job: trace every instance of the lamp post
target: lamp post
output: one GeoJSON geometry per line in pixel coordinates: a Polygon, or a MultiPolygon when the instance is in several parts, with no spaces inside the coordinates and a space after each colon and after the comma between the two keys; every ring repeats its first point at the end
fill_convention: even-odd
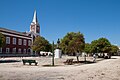
{"type": "Polygon", "coordinates": [[[52,59],[52,66],[54,66],[54,42],[53,40],[52,47],[52,54],[53,52],[52,59]]]}

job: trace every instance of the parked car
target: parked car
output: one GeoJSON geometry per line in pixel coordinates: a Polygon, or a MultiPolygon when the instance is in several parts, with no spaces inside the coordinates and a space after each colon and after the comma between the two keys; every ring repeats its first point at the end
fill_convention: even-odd
{"type": "Polygon", "coordinates": [[[111,58],[111,53],[98,53],[98,58],[102,58],[109,59],[111,58]]]}
{"type": "Polygon", "coordinates": [[[111,54],[109,53],[104,53],[104,58],[109,59],[111,58],[111,54]]]}

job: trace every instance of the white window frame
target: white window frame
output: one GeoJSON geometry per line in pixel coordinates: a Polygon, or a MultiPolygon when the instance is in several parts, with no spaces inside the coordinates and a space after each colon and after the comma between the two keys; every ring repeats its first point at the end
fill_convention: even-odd
{"type": "Polygon", "coordinates": [[[24,38],[23,45],[26,45],[27,40],[25,39],[24,38]]]}
{"type": "Polygon", "coordinates": [[[18,39],[18,44],[21,45],[22,45],[22,39],[18,39]]]}
{"type": "Polygon", "coordinates": [[[6,48],[6,53],[9,53],[10,52],[10,48],[6,48]]]}
{"type": "Polygon", "coordinates": [[[28,46],[31,46],[31,40],[28,40],[28,46]]]}
{"type": "Polygon", "coordinates": [[[23,53],[26,53],[26,49],[25,50],[24,48],[23,53]]]}
{"type": "Polygon", "coordinates": [[[2,48],[0,48],[0,53],[2,53],[2,48]]]}
{"type": "Polygon", "coordinates": [[[10,37],[6,37],[6,44],[10,44],[10,37]]]}
{"type": "Polygon", "coordinates": [[[12,53],[16,53],[16,48],[13,48],[12,51],[12,53]]]}
{"type": "Polygon", "coordinates": [[[21,53],[21,49],[19,47],[18,52],[19,53],[21,53]]]}
{"type": "Polygon", "coordinates": [[[16,38],[13,38],[13,44],[16,44],[16,38]]]}

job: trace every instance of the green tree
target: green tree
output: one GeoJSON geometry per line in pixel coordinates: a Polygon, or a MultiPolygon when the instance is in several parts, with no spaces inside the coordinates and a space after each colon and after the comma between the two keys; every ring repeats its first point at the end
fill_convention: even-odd
{"type": "Polygon", "coordinates": [[[79,32],[75,33],[76,32],[69,32],[71,33],[67,33],[63,38],[62,40],[61,38],[61,43],[60,44],[62,51],[66,54],[74,54],[72,53],[76,54],[74,53],[79,53],[83,51],[84,49],[85,43],[84,39],[84,35],[83,34],[79,32]]]}
{"type": "Polygon", "coordinates": [[[117,51],[118,53],[119,48],[117,46],[113,45],[112,44],[110,53],[113,53],[111,54],[116,55],[117,51]]]}
{"type": "Polygon", "coordinates": [[[52,49],[52,47],[50,43],[43,37],[36,37],[34,42],[33,43],[32,47],[33,51],[35,51],[39,53],[41,51],[51,51],[52,49]]]}
{"type": "Polygon", "coordinates": [[[100,47],[98,51],[98,40],[93,40],[91,43],[91,52],[93,53],[97,53],[100,49],[100,47]]]}
{"type": "Polygon", "coordinates": [[[84,52],[86,52],[88,54],[92,53],[91,52],[91,44],[87,43],[85,45],[84,52]]]}
{"type": "Polygon", "coordinates": [[[111,44],[108,39],[104,38],[99,38],[98,40],[98,44],[97,44],[99,48],[100,52],[107,53],[109,53],[111,49],[111,44]]]}
{"type": "Polygon", "coordinates": [[[108,39],[104,38],[100,38],[97,40],[95,40],[91,42],[91,51],[94,53],[109,53],[111,49],[111,44],[108,39]]]}
{"type": "Polygon", "coordinates": [[[0,47],[3,47],[5,44],[5,40],[6,40],[4,35],[1,33],[0,34],[0,47]]]}

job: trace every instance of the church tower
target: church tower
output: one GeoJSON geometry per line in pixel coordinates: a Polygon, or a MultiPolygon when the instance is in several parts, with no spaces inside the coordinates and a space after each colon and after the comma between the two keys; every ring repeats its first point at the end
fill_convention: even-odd
{"type": "Polygon", "coordinates": [[[37,19],[37,14],[35,9],[34,13],[33,20],[31,23],[30,28],[30,32],[34,32],[36,34],[40,34],[40,26],[37,19]]]}

